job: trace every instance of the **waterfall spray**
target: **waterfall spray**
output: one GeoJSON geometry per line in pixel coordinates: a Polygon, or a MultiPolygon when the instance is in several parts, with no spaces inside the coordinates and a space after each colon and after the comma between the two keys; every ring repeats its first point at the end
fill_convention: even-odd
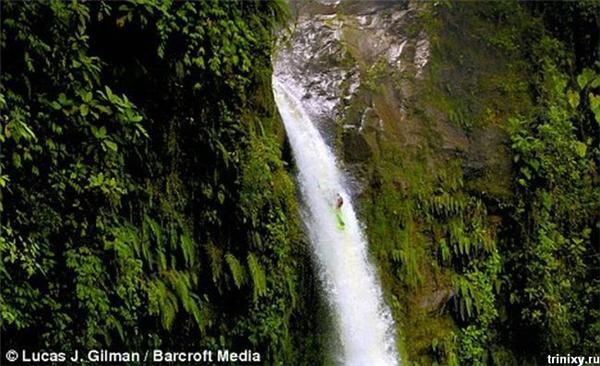
{"type": "Polygon", "coordinates": [[[344,178],[332,153],[300,102],[283,82],[274,77],[273,82],[275,100],[284,123],[298,169],[298,180],[305,212],[304,219],[328,300],[335,314],[336,326],[342,348],[339,358],[344,365],[359,366],[398,365],[398,357],[395,348],[394,324],[389,309],[385,306],[375,272],[368,259],[367,242],[358,222],[351,200],[344,183],[344,178]],[[338,194],[345,202],[340,206],[338,202],[338,194]]]}

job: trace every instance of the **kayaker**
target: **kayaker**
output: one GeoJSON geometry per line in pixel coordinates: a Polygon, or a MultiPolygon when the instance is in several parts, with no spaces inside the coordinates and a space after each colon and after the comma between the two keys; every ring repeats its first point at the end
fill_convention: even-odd
{"type": "Polygon", "coordinates": [[[336,208],[339,209],[341,208],[344,202],[342,197],[338,192],[336,202],[336,208]]]}

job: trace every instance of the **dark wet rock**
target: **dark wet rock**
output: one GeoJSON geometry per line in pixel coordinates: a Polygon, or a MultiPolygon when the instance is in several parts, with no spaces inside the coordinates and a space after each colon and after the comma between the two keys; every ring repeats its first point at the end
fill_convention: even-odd
{"type": "Polygon", "coordinates": [[[343,134],[344,156],[344,160],[348,163],[359,163],[368,161],[371,158],[373,149],[369,144],[363,134],[359,133],[356,129],[346,129],[343,134]]]}

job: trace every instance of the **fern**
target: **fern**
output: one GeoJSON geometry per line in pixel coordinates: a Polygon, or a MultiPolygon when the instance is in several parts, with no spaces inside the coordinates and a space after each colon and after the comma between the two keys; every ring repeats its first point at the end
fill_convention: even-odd
{"type": "Polygon", "coordinates": [[[183,232],[180,236],[181,249],[184,257],[185,263],[188,266],[192,266],[195,262],[195,244],[190,236],[187,232],[183,232]]]}
{"type": "Polygon", "coordinates": [[[254,254],[250,252],[247,258],[249,271],[254,285],[253,290],[254,300],[256,301],[259,296],[265,295],[267,290],[266,281],[266,277],[264,271],[261,266],[254,254]]]}
{"type": "Polygon", "coordinates": [[[153,219],[150,217],[146,215],[145,220],[150,228],[152,233],[153,234],[156,241],[159,245],[162,244],[162,231],[159,224],[153,219]]]}
{"type": "Polygon", "coordinates": [[[238,289],[245,284],[247,280],[247,276],[244,268],[233,254],[227,253],[225,256],[225,260],[227,263],[232,274],[233,279],[235,284],[238,289]]]}
{"type": "Polygon", "coordinates": [[[157,252],[157,256],[158,260],[159,270],[163,271],[167,269],[167,260],[164,252],[161,247],[159,249],[157,252]]]}
{"type": "Polygon", "coordinates": [[[207,295],[205,293],[201,299],[199,295],[193,294],[194,299],[195,298],[198,305],[198,314],[196,320],[198,323],[201,330],[207,327],[214,325],[213,319],[215,318],[215,313],[217,312],[213,308],[211,303],[207,295]]]}
{"type": "Polygon", "coordinates": [[[191,286],[188,276],[184,273],[176,271],[167,271],[162,273],[169,282],[169,283],[174,290],[183,305],[184,309],[189,312],[191,299],[189,289],[191,286]]]}
{"type": "Polygon", "coordinates": [[[161,317],[161,323],[164,328],[168,330],[170,329],[174,320],[176,313],[178,310],[178,305],[177,298],[173,292],[169,290],[165,283],[159,279],[154,279],[149,284],[149,293],[151,301],[151,313],[159,313],[161,317]]]}

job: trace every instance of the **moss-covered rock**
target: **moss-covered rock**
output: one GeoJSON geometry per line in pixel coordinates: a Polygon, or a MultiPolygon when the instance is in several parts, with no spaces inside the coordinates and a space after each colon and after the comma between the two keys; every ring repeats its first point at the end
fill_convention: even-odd
{"type": "Polygon", "coordinates": [[[511,197],[511,162],[504,125],[510,115],[526,111],[531,105],[521,59],[511,43],[519,31],[513,23],[523,21],[521,12],[509,13],[505,20],[492,19],[504,5],[439,4],[411,2],[387,2],[371,3],[345,2],[329,4],[302,2],[298,9],[295,33],[291,33],[287,47],[279,51],[287,57],[311,50],[311,55],[288,64],[284,72],[299,85],[298,95],[321,122],[321,128],[336,146],[342,161],[363,186],[357,190],[361,216],[367,225],[371,253],[377,265],[387,299],[399,328],[399,347],[410,362],[425,364],[436,362],[455,364],[466,361],[463,340],[485,347],[486,338],[474,328],[465,334],[462,329],[475,312],[489,324],[497,316],[495,308],[484,300],[494,301],[495,292],[488,285],[497,281],[498,268],[495,238],[502,219],[494,211],[511,197]],[[475,279],[482,270],[488,272],[481,284],[475,279]],[[453,250],[464,255],[466,259],[453,258],[453,250]],[[320,94],[323,104],[313,98],[320,94]],[[321,114],[325,105],[328,115],[321,114]]]}

